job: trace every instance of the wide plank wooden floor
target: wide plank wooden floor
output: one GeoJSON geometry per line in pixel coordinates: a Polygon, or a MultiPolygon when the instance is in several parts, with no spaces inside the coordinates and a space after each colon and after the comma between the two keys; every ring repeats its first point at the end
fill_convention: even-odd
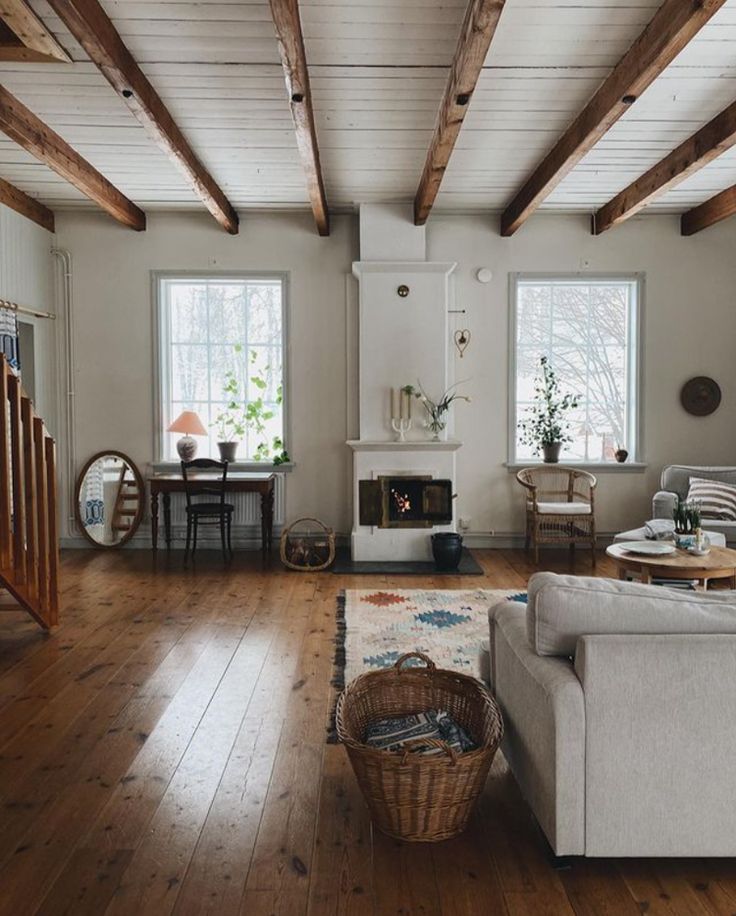
{"type": "MultiPolygon", "coordinates": [[[[476,552],[485,572],[483,579],[355,577],[262,570],[257,555],[242,554],[225,570],[218,554],[201,553],[195,569],[183,570],[180,552],[154,560],[147,550],[113,552],[76,551],[63,554],[62,626],[48,637],[15,611],[0,616],[0,915],[113,914],[416,914],[509,914],[529,916],[621,914],[736,914],[736,865],[730,860],[581,860],[569,871],[555,871],[548,862],[546,847],[499,754],[471,828],[461,838],[436,846],[402,845],[373,831],[342,747],[324,743],[330,706],[336,594],[349,587],[524,587],[532,568],[521,551],[476,552]]],[[[543,554],[545,567],[566,570],[567,553],[543,554]]],[[[612,574],[603,557],[598,573],[612,574]]]]}

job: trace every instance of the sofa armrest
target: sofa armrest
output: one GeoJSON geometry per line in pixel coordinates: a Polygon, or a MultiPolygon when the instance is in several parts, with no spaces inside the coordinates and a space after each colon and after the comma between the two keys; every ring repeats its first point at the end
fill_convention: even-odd
{"type": "Polygon", "coordinates": [[[503,751],[525,798],[557,855],[582,855],[585,851],[584,818],[585,782],[585,721],[582,688],[569,658],[540,657],[530,647],[526,635],[525,606],[516,602],[508,602],[496,608],[491,621],[491,645],[495,695],[504,714],[505,732],[503,751]]]}
{"type": "Polygon", "coordinates": [[[652,502],[652,517],[660,519],[672,519],[674,510],[677,504],[679,498],[677,494],[673,492],[661,490],[654,495],[652,502]]]}

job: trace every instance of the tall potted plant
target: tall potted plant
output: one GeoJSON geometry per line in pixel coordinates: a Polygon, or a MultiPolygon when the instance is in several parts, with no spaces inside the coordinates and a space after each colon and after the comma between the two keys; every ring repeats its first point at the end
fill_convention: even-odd
{"type": "MultiPolygon", "coordinates": [[[[273,418],[274,412],[264,403],[263,394],[267,387],[267,382],[262,373],[252,372],[249,382],[259,391],[258,396],[248,402],[242,391],[236,373],[230,370],[225,373],[223,391],[226,396],[226,405],[215,417],[212,425],[216,427],[218,432],[218,447],[221,461],[235,462],[238,446],[249,428],[261,436],[265,430],[267,421],[273,418]]],[[[262,442],[256,449],[254,460],[260,460],[268,455],[270,449],[262,442]]],[[[250,352],[251,365],[255,364],[257,357],[255,352],[250,352]]],[[[287,456],[282,460],[288,460],[288,456],[283,449],[283,443],[278,440],[282,455],[287,456]]],[[[282,390],[280,385],[276,402],[281,403],[282,390]]],[[[237,354],[243,350],[242,345],[238,344],[234,348],[237,354]]],[[[273,446],[278,452],[276,439],[273,446]]],[[[262,372],[268,371],[268,365],[262,372]]]]}
{"type": "Polygon", "coordinates": [[[212,425],[216,426],[218,437],[217,444],[221,461],[235,462],[238,446],[246,432],[246,415],[241,402],[240,386],[236,374],[228,370],[225,374],[225,382],[223,386],[223,391],[227,397],[227,405],[216,414],[212,425]]]}
{"type": "Polygon", "coordinates": [[[578,406],[578,397],[569,393],[561,394],[556,375],[546,356],[541,356],[540,361],[540,370],[535,381],[534,402],[526,411],[527,416],[519,422],[520,442],[542,452],[544,463],[558,463],[563,443],[572,441],[569,431],[568,413],[578,406]]]}

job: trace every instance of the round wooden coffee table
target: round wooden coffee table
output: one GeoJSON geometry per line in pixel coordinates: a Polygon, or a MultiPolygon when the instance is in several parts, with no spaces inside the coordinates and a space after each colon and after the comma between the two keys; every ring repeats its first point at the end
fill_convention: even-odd
{"type": "Polygon", "coordinates": [[[712,579],[730,579],[730,588],[736,588],[736,550],[723,547],[712,547],[705,556],[695,556],[684,550],[677,549],[673,554],[658,556],[645,556],[632,553],[626,550],[619,543],[608,547],[606,552],[616,565],[619,578],[623,579],[632,574],[648,584],[655,578],[697,580],[702,583],[704,589],[708,589],[708,582],[712,579]]]}

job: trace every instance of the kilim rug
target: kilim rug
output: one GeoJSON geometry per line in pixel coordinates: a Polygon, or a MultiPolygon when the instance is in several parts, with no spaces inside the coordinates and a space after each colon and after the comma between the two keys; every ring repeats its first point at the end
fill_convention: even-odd
{"type": "Polygon", "coordinates": [[[506,598],[526,603],[526,593],[512,590],[468,589],[452,590],[393,589],[351,589],[338,596],[336,649],[333,685],[339,690],[363,672],[392,666],[401,655],[410,651],[420,651],[428,655],[438,667],[451,669],[477,677],[481,677],[481,649],[489,638],[488,609],[506,598]]]}

